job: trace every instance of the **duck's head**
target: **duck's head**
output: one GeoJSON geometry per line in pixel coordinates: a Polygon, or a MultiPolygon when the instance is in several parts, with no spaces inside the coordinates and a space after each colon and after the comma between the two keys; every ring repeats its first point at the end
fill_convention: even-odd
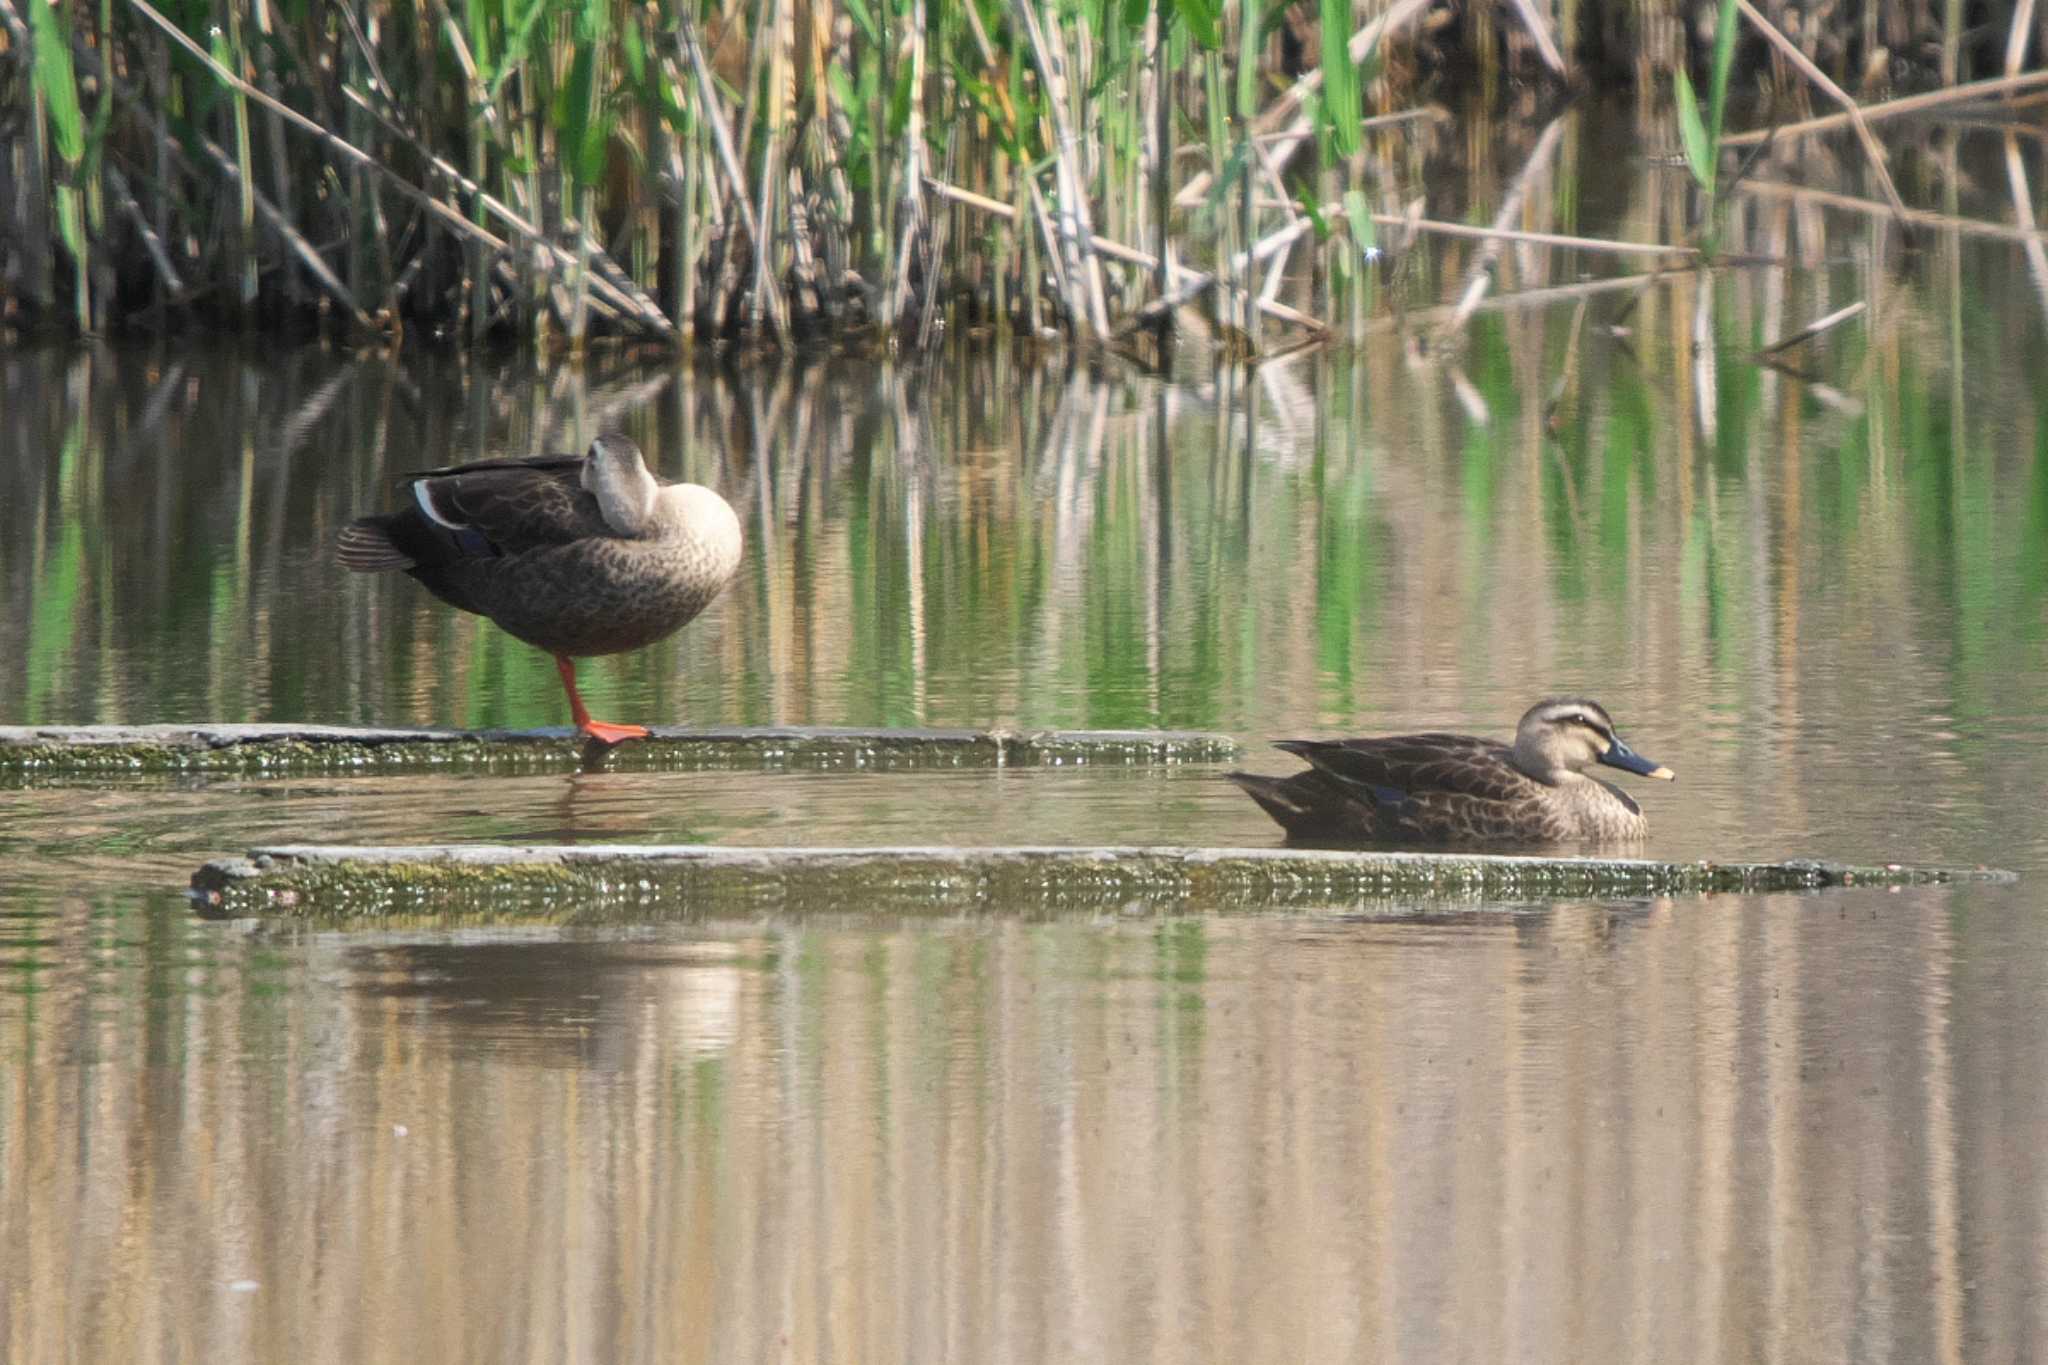
{"type": "Polygon", "coordinates": [[[1582,698],[1551,698],[1538,703],[1527,711],[1519,723],[1514,748],[1514,764],[1528,775],[1553,785],[1568,774],[1578,774],[1596,763],[1663,780],[1674,780],[1674,772],[1637,754],[1621,740],[1603,706],[1582,698]]]}
{"type": "Polygon", "coordinates": [[[649,472],[638,445],[621,433],[604,433],[593,439],[582,468],[581,485],[596,498],[601,514],[614,531],[625,537],[643,534],[653,519],[659,486],[649,472]]]}

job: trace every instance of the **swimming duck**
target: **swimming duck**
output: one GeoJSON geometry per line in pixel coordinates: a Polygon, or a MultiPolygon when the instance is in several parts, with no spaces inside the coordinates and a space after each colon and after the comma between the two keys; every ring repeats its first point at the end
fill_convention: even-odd
{"type": "Polygon", "coordinates": [[[621,434],[604,434],[593,441],[587,454],[484,461],[408,475],[411,503],[394,512],[356,519],[339,534],[338,561],[353,572],[405,571],[440,599],[459,609],[488,617],[513,636],[553,655],[579,732],[605,745],[649,734],[645,727],[593,721],[576,689],[574,658],[641,649],[672,634],[698,615],[733,578],[741,558],[743,539],[739,520],[726,500],[707,486],[656,481],[636,444],[621,434]]]}
{"type": "Polygon", "coordinates": [[[1322,741],[1285,739],[1275,746],[1309,761],[1311,769],[1281,779],[1236,771],[1226,775],[1255,799],[1293,838],[1308,841],[1457,842],[1627,841],[1643,838],[1648,825],[1639,805],[1621,789],[1585,772],[1595,762],[1651,778],[1673,780],[1672,771],[1635,753],[1620,739],[1606,710],[1588,699],[1564,697],[1542,700],[1522,715],[1513,746],[1472,736],[1438,733],[1322,741]]]}

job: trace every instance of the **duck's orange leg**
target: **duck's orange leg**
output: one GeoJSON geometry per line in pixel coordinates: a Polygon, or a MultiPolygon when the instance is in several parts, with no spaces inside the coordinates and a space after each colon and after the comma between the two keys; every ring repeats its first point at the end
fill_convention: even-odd
{"type": "Polygon", "coordinates": [[[579,732],[589,738],[606,745],[616,744],[624,740],[649,737],[650,731],[644,726],[613,724],[592,720],[581,698],[576,685],[574,662],[566,656],[556,655],[555,660],[572,708],[572,714],[579,732]]]}

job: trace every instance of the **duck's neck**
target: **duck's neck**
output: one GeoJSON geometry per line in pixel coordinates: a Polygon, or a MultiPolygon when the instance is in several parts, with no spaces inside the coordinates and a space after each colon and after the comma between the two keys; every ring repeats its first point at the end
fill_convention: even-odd
{"type": "Polygon", "coordinates": [[[1540,746],[1518,742],[1511,751],[1511,761],[1513,766],[1531,779],[1551,787],[1566,788],[1587,782],[1585,775],[1560,764],[1540,746]]]}

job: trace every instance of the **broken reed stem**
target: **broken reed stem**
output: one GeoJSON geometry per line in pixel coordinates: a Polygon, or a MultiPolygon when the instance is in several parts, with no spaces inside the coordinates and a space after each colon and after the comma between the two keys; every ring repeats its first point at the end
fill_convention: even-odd
{"type": "MultiPolygon", "coordinates": [[[[1287,249],[1311,228],[1310,220],[1303,218],[1269,235],[1246,250],[1238,252],[1217,274],[1196,273],[1167,295],[1149,302],[1120,327],[1119,331],[1126,332],[1158,318],[1191,301],[1218,284],[1220,275],[1245,276],[1253,266],[1287,249]]],[[[1326,324],[1316,322],[1317,330],[1326,330],[1326,324]]]]}
{"type": "MultiPolygon", "coordinates": [[[[1699,248],[1691,246],[1596,238],[1511,228],[1482,226],[1378,212],[1370,214],[1376,225],[1398,228],[1417,233],[1476,239],[1497,239],[1507,242],[1627,255],[1671,256],[1689,260],[1700,256],[1699,248]]],[[[1320,212],[1326,219],[1348,219],[1349,211],[1341,201],[1322,204],[1320,212]]]]}
{"type": "MultiPolygon", "coordinates": [[[[1562,134],[1565,119],[1560,115],[1549,122],[1520,172],[1510,186],[1495,217],[1494,226],[1497,231],[1505,228],[1520,213],[1523,202],[1538,173],[1547,166],[1562,134]]],[[[1505,239],[1497,234],[1486,238],[1470,269],[1464,291],[1449,327],[1453,333],[1461,328],[1491,283],[1494,273],[1493,266],[1505,239]]]]}
{"type": "Polygon", "coordinates": [[[1865,312],[1868,306],[1867,300],[1859,300],[1799,329],[1753,353],[1752,360],[1763,360],[1825,333],[1865,312]]]}
{"type": "MultiPolygon", "coordinates": [[[[1860,116],[1867,123],[2036,87],[2048,84],[2048,69],[2016,76],[1992,78],[1954,86],[1941,90],[1860,107],[1860,116]]],[[[1839,113],[1779,126],[1724,134],[1721,145],[1725,147],[1752,144],[1773,136],[1782,139],[1834,131],[1851,123],[1848,113],[1839,113]]]]}
{"type": "Polygon", "coordinates": [[[1835,192],[1750,178],[1736,187],[1740,193],[1805,201],[1820,205],[1873,216],[1896,216],[1906,223],[1971,236],[1979,236],[2023,243],[2048,239],[2048,229],[2028,228],[1964,218],[1925,210],[1908,209],[1899,216],[1886,204],[1835,192]]]}
{"type": "Polygon", "coordinates": [[[1844,108],[1885,194],[1895,213],[1903,215],[1905,208],[1887,168],[1883,149],[1879,146],[1855,100],[1837,85],[1748,0],[1737,0],[1738,10],[1783,56],[1811,82],[1844,108]]]}

